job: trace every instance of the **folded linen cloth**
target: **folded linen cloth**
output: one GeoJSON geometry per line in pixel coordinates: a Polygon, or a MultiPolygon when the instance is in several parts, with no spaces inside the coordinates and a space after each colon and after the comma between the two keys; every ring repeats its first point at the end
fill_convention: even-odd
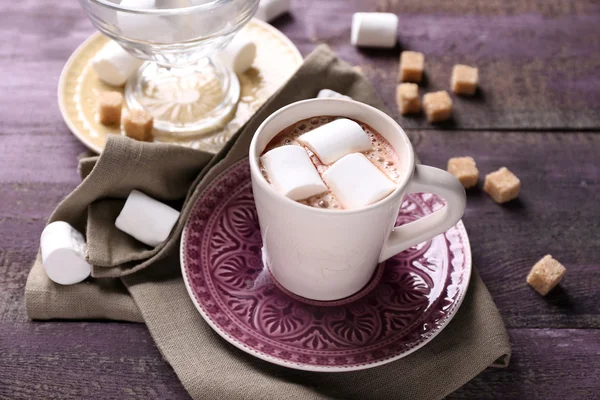
{"type": "Polygon", "coordinates": [[[506,330],[488,291],[475,269],[464,302],[452,322],[430,343],[418,351],[400,360],[368,370],[338,373],[318,373],[294,370],[271,364],[248,355],[221,339],[204,321],[189,298],[180,273],[179,246],[181,231],[195,201],[207,185],[230,165],[247,156],[249,144],[253,134],[263,120],[282,106],[303,99],[315,97],[320,89],[329,88],[381,109],[384,107],[366,78],[341,61],[325,46],[319,46],[297,72],[240,130],[224,149],[213,157],[205,153],[172,145],[141,143],[121,137],[111,137],[101,156],[81,160],[79,169],[84,181],[56,209],[48,221],[63,220],[72,224],[87,235],[87,259],[93,266],[93,278],[74,286],[60,286],[48,280],[38,257],[30,273],[26,287],[27,312],[31,319],[106,319],[145,322],[159,349],[193,398],[262,399],[348,398],[369,399],[439,399],[454,391],[489,366],[506,366],[510,357],[510,347],[506,330]],[[134,188],[182,210],[180,219],[166,242],[152,249],[136,241],[115,228],[114,222],[130,190],[134,188]]]}

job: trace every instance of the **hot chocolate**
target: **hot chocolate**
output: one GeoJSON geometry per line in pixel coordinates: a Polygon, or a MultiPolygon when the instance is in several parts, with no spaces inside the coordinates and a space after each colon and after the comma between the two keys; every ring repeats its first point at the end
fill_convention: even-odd
{"type": "MultiPolygon", "coordinates": [[[[298,121],[279,132],[269,143],[263,152],[262,156],[274,149],[284,146],[299,146],[305,150],[321,178],[327,183],[326,173],[335,163],[324,163],[307,143],[299,137],[315,129],[342,118],[334,116],[318,116],[298,121]]],[[[400,161],[396,152],[387,140],[369,125],[357,120],[351,120],[359,125],[366,134],[371,146],[361,146],[362,151],[357,152],[363,155],[394,184],[398,184],[402,175],[399,169],[400,161]]],[[[300,203],[317,208],[337,210],[346,209],[343,199],[335,195],[331,187],[327,187],[322,193],[305,198],[296,200],[300,203]]],[[[265,160],[261,157],[261,171],[266,180],[273,184],[265,166],[265,160]]]]}

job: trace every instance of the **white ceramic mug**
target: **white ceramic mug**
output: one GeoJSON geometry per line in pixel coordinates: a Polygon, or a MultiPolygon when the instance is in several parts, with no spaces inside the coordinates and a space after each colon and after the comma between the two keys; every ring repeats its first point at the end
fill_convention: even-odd
{"type": "Polygon", "coordinates": [[[263,258],[277,281],[291,292],[306,298],[323,301],[340,299],[354,294],[367,284],[379,263],[412,246],[427,240],[449,229],[459,221],[464,212],[466,201],[465,190],[457,179],[445,171],[428,166],[416,165],[413,148],[403,129],[389,116],[373,107],[356,101],[341,99],[310,99],[291,104],[275,112],[260,125],[251,142],[249,154],[253,192],[263,241],[263,258]],[[259,158],[269,141],[285,128],[302,119],[323,115],[346,117],[363,122],[371,126],[391,144],[399,156],[401,179],[396,190],[377,203],[356,210],[331,210],[314,208],[294,201],[275,191],[262,175],[259,166],[259,158]],[[416,221],[398,227],[394,225],[405,194],[418,192],[433,193],[445,198],[447,205],[431,214],[416,221]]]}

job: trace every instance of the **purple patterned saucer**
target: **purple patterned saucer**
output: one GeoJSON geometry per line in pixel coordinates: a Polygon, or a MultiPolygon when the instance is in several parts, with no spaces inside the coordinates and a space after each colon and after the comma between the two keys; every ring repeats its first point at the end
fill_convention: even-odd
{"type": "MultiPolygon", "coordinates": [[[[462,221],[445,233],[401,253],[379,266],[370,283],[353,297],[333,302],[312,301],[294,295],[279,286],[263,263],[261,255],[261,237],[251,189],[249,165],[246,158],[227,169],[205,189],[195,204],[184,229],[181,244],[181,262],[183,277],[192,301],[208,324],[227,341],[244,351],[269,362],[301,370],[333,372],[366,369],[402,358],[428,343],[447,325],[459,308],[467,288],[471,271],[471,255],[469,242],[462,221]]],[[[407,195],[396,224],[405,223],[431,213],[444,205],[441,199],[431,194],[407,195]]]]}

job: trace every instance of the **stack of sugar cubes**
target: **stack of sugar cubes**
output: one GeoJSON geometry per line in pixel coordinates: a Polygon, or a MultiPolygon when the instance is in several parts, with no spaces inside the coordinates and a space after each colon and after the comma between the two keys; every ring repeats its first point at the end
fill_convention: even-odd
{"type": "Polygon", "coordinates": [[[358,123],[349,119],[341,118],[301,135],[297,140],[301,145],[286,145],[272,149],[261,156],[260,160],[265,170],[269,181],[275,190],[293,200],[298,201],[330,191],[339,201],[344,209],[356,209],[370,205],[386,197],[396,188],[396,184],[392,181],[362,153],[373,149],[368,136],[358,123]],[[314,153],[327,168],[321,175],[311,160],[307,149],[314,153]]]}

